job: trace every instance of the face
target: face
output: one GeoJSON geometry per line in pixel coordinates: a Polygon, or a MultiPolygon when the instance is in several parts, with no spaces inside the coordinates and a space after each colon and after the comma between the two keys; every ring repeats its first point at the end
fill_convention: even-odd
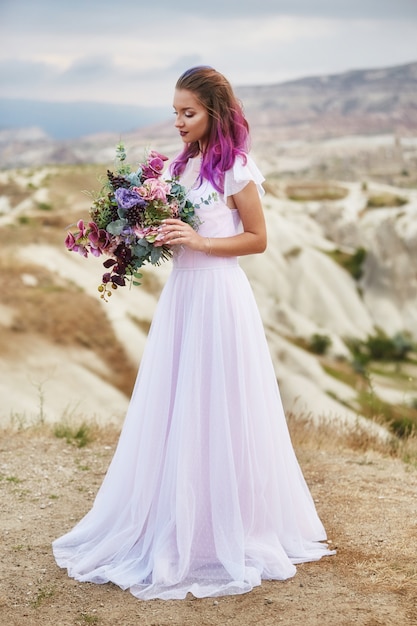
{"type": "Polygon", "coordinates": [[[183,89],[177,89],[175,92],[173,105],[176,117],[175,126],[179,131],[181,137],[184,143],[198,142],[202,151],[203,151],[207,142],[210,125],[209,115],[205,107],[199,101],[193,92],[183,89]]]}

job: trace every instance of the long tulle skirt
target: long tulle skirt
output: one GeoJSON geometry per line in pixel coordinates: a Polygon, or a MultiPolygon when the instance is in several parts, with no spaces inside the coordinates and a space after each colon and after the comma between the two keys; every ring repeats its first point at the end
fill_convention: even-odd
{"type": "Polygon", "coordinates": [[[238,264],[227,264],[223,267],[192,269],[174,269],[160,298],[117,449],[92,509],[71,531],[54,542],[53,549],[58,564],[77,580],[101,583],[111,581],[142,599],[161,598],[184,598],[189,591],[197,597],[245,593],[261,583],[261,579],[285,579],[295,575],[295,563],[317,560],[330,552],[322,542],[326,535],[293,451],[261,319],[248,280],[238,264]]]}

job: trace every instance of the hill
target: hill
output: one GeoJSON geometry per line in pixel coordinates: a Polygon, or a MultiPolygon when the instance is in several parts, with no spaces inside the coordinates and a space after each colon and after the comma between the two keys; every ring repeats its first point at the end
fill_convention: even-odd
{"type": "Polygon", "coordinates": [[[402,136],[415,136],[417,128],[417,62],[388,68],[351,71],[339,74],[305,78],[281,84],[267,86],[261,85],[239,89],[239,93],[256,134],[266,139],[273,129],[273,139],[320,139],[350,135],[395,134],[402,136]]]}
{"type": "MultiPolygon", "coordinates": [[[[270,238],[266,254],[241,259],[258,299],[286,409],[354,424],[359,414],[380,422],[403,436],[417,423],[417,359],[414,351],[417,339],[417,191],[417,139],[390,134],[343,136],[324,139],[275,141],[279,128],[271,122],[269,136],[263,135],[261,119],[254,154],[267,179],[264,205],[270,238]]],[[[96,190],[114,154],[114,135],[91,136],[79,141],[50,144],[34,130],[30,151],[21,136],[17,145],[7,140],[3,146],[11,161],[21,159],[21,165],[45,160],[92,160],[91,164],[56,164],[0,171],[0,262],[4,279],[0,307],[0,387],[4,399],[0,419],[19,423],[39,418],[53,420],[79,415],[119,423],[124,413],[156,302],[170,267],[147,269],[145,283],[140,289],[120,290],[108,305],[97,299],[96,289],[102,270],[101,259],[87,261],[64,250],[65,227],[83,217],[87,218],[90,201],[82,189],[96,190]]],[[[317,92],[317,84],[330,84],[327,93],[382,90],[411,81],[417,64],[400,68],[354,73],[324,79],[306,79],[286,86],[289,91],[317,92]]],[[[178,139],[173,138],[173,129],[161,124],[131,133],[126,140],[130,162],[140,158],[148,145],[172,155],[178,150],[178,139]]],[[[267,110],[262,89],[256,90],[260,110],[267,110]]]]}
{"type": "MultiPolygon", "coordinates": [[[[417,419],[416,392],[417,360],[414,350],[417,334],[417,278],[415,274],[417,193],[413,189],[392,187],[378,183],[304,183],[276,178],[272,172],[267,178],[264,204],[269,236],[267,253],[241,259],[259,303],[286,409],[355,425],[360,414],[390,425],[396,432],[405,433],[417,419]]],[[[81,165],[5,171],[0,176],[0,266],[4,277],[0,310],[0,388],[3,399],[0,415],[1,423],[29,423],[35,419],[54,421],[74,415],[118,424],[123,417],[155,306],[170,266],[146,268],[144,284],[138,288],[117,290],[109,303],[101,302],[96,291],[103,271],[101,259],[85,259],[64,249],[65,228],[82,217],[87,218],[90,201],[81,189],[98,189],[97,179],[105,167],[81,165]]]]}
{"type": "MultiPolygon", "coordinates": [[[[327,140],[350,135],[393,135],[404,138],[415,137],[417,132],[417,62],[385,69],[353,71],[335,75],[305,78],[281,84],[240,87],[237,92],[243,103],[252,128],[254,148],[259,152],[277,154],[284,142],[327,140]]],[[[176,134],[169,113],[156,108],[152,110],[118,105],[86,103],[16,103],[2,100],[0,104],[2,127],[0,131],[0,168],[8,168],[56,163],[93,163],[107,162],[111,157],[113,147],[122,136],[126,144],[133,145],[151,143],[172,153],[178,150],[179,141],[175,141],[176,134]]]]}

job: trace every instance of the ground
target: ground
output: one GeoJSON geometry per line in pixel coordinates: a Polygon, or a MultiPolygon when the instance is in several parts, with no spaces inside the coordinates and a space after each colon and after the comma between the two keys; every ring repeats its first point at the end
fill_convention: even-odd
{"type": "Polygon", "coordinates": [[[99,430],[91,442],[82,448],[54,435],[49,428],[5,431],[0,434],[1,552],[0,607],[1,623],[8,626],[74,626],[88,624],[103,626],[173,626],[244,625],[271,626],[276,624],[291,625],[347,626],[353,624],[366,626],[417,625],[417,567],[415,553],[417,534],[417,470],[414,466],[375,450],[353,450],[340,445],[305,440],[295,444],[299,460],[331,542],[337,553],[318,562],[300,565],[294,578],[284,582],[266,581],[249,594],[213,599],[188,599],[181,601],[141,601],[112,584],[100,585],[76,582],[55,564],[51,550],[51,541],[71,528],[80,517],[88,511],[110,461],[117,439],[117,432],[109,428],[99,430]]]}

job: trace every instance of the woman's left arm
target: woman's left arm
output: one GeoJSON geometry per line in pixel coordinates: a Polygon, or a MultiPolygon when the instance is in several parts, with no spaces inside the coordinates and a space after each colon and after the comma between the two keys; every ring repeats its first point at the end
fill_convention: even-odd
{"type": "Polygon", "coordinates": [[[176,219],[167,219],[162,231],[166,233],[165,240],[167,244],[178,244],[185,245],[194,250],[204,252],[216,256],[240,256],[264,252],[266,248],[267,240],[265,220],[262,205],[256,184],[251,180],[242,190],[227,199],[229,208],[238,210],[243,226],[243,232],[233,236],[216,238],[208,237],[202,237],[187,224],[180,222],[176,219]]]}

